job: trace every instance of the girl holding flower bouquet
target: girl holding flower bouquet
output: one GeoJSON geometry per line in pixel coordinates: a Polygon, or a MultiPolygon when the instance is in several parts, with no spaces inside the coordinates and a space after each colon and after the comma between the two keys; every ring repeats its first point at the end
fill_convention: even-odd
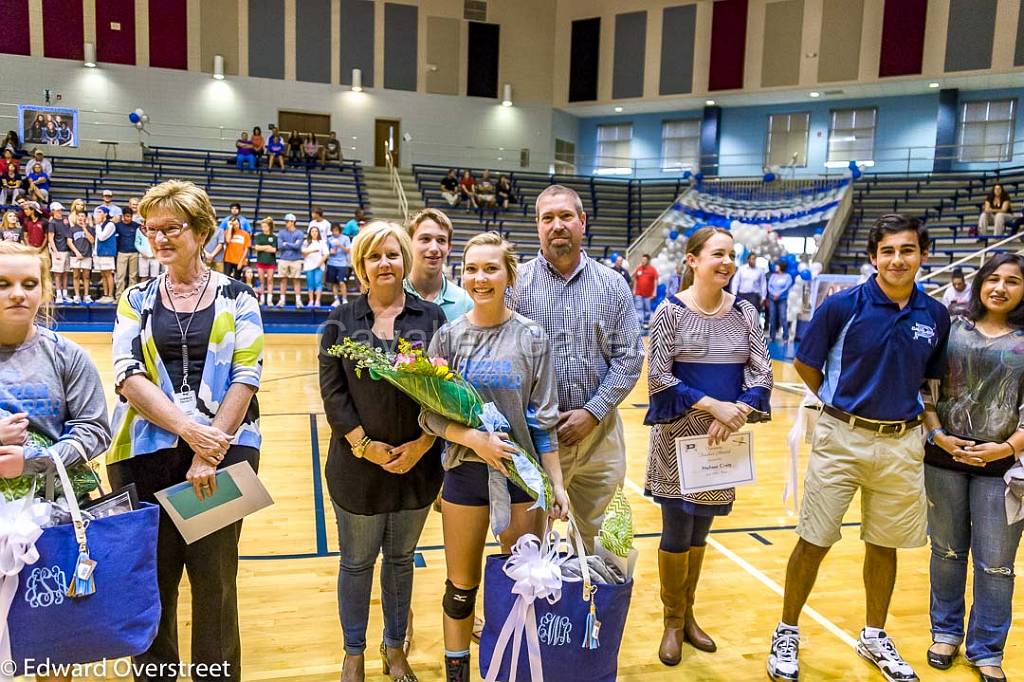
{"type": "Polygon", "coordinates": [[[432,504],[441,486],[440,441],[422,431],[418,423],[418,403],[394,386],[374,379],[353,360],[336,357],[328,352],[336,343],[355,342],[393,355],[401,339],[426,345],[446,319],[440,307],[404,293],[403,280],[412,263],[410,239],[403,228],[393,223],[377,221],[365,226],[352,245],[352,265],[365,293],[347,305],[334,307],[323,330],[319,363],[321,395],[332,434],[326,468],[328,486],[338,522],[341,559],[338,583],[339,608],[344,635],[345,656],[341,680],[347,682],[364,679],[364,653],[375,560],[383,552],[381,575],[384,634],[381,650],[385,673],[402,682],[416,681],[403,652],[412,589],[414,551],[432,504]]]}
{"type": "Polygon", "coordinates": [[[476,594],[481,580],[481,562],[490,518],[506,553],[523,533],[541,533],[542,510],[535,508],[532,498],[508,479],[507,461],[515,450],[510,437],[541,463],[552,483],[553,499],[547,500],[552,518],[566,518],[569,503],[557,455],[558,397],[548,338],[540,326],[505,306],[505,292],[515,284],[517,259],[511,246],[493,231],[472,237],[464,250],[463,285],[473,300],[474,309],[441,328],[429,345],[429,355],[448,358],[450,367],[471,384],[485,401],[493,403],[510,424],[509,434],[472,429],[424,409],[419,420],[424,430],[450,442],[444,457],[445,475],[441,501],[447,570],[446,588],[443,602],[446,669],[448,682],[469,682],[469,652],[476,594]]]}

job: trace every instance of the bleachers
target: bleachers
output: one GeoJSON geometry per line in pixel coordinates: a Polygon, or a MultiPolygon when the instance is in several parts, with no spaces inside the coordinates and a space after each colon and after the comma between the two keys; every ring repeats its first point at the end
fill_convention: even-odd
{"type": "MultiPolygon", "coordinates": [[[[649,202],[645,214],[654,216],[643,222],[639,181],[517,172],[508,172],[517,202],[507,209],[474,210],[464,206],[460,209],[450,209],[441,195],[440,182],[447,172],[449,167],[425,165],[413,165],[413,173],[425,205],[440,208],[450,215],[457,230],[452,252],[453,261],[459,261],[465,243],[476,233],[494,228],[516,246],[521,258],[533,257],[539,247],[533,213],[533,204],[538,194],[551,184],[559,184],[572,188],[580,194],[589,224],[585,247],[591,256],[602,258],[615,251],[623,251],[640,230],[671,203],[676,185],[674,181],[657,184],[648,196],[645,184],[643,199],[649,202]]],[[[481,176],[484,168],[468,168],[476,178],[481,176]]],[[[497,179],[498,171],[491,170],[492,176],[497,179]]]]}
{"type": "MultiPolygon", "coordinates": [[[[981,206],[991,185],[1001,181],[1012,200],[1016,199],[1015,212],[1020,212],[1020,191],[1024,189],[1024,168],[1008,168],[997,172],[977,173],[937,173],[922,175],[871,175],[855,184],[853,213],[828,267],[829,271],[841,273],[856,273],[868,259],[866,254],[867,236],[870,227],[880,215],[894,212],[905,213],[926,220],[931,241],[929,260],[922,268],[925,273],[939,269],[979,250],[988,244],[1002,240],[1006,235],[974,234],[981,206]]],[[[937,275],[934,281],[925,274],[925,284],[940,285],[948,282],[949,272],[937,275]]],[[[962,265],[965,272],[970,273],[978,264],[962,265]]]]}

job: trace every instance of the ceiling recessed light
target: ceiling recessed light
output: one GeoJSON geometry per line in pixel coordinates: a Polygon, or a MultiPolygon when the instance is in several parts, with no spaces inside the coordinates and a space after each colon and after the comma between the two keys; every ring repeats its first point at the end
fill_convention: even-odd
{"type": "Polygon", "coordinates": [[[934,88],[932,89],[938,88],[940,87],[940,83],[936,82],[930,82],[928,86],[930,88],[934,88]]]}
{"type": "Polygon", "coordinates": [[[623,107],[621,106],[615,106],[614,109],[615,112],[618,113],[623,111],[623,107]]]}
{"type": "Polygon", "coordinates": [[[705,105],[708,106],[714,106],[716,105],[716,101],[712,99],[709,99],[705,101],[705,105]]]}
{"type": "Polygon", "coordinates": [[[817,91],[813,91],[808,94],[812,98],[817,98],[821,96],[821,93],[817,91]]]}

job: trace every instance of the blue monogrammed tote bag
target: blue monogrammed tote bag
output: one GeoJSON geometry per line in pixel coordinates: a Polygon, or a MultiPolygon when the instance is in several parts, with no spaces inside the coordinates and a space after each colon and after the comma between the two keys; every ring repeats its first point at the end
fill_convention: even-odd
{"type": "Polygon", "coordinates": [[[90,559],[96,562],[93,573],[95,592],[87,596],[73,598],[66,595],[79,557],[79,546],[73,525],[69,523],[45,529],[35,545],[40,557],[34,564],[24,566],[19,575],[19,582],[8,620],[13,658],[19,674],[46,661],[56,664],[83,663],[140,654],[147,650],[156,634],[161,611],[157,581],[156,552],[159,507],[141,502],[140,509],[88,522],[85,531],[90,559]]]}
{"type": "MultiPolygon", "coordinates": [[[[600,621],[597,648],[585,648],[584,641],[591,604],[583,599],[583,582],[563,583],[560,600],[553,604],[541,599],[535,600],[534,605],[544,681],[585,679],[589,682],[615,682],[617,671],[617,660],[630,602],[633,583],[632,578],[623,585],[598,585],[594,597],[596,618],[600,621]]],[[[503,570],[507,555],[487,556],[484,581],[484,603],[485,625],[479,646],[480,674],[485,678],[501,630],[518,598],[512,593],[513,581],[503,570]]],[[[520,650],[516,680],[510,680],[511,645],[506,650],[496,679],[505,682],[529,682],[532,676],[525,635],[520,650]]]]}

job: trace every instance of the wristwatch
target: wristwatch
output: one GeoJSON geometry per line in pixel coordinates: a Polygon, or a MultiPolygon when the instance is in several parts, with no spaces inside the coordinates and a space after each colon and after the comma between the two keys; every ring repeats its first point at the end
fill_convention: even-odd
{"type": "Polygon", "coordinates": [[[367,448],[371,442],[371,439],[367,436],[364,437],[351,446],[353,456],[357,458],[363,458],[367,448]]]}

